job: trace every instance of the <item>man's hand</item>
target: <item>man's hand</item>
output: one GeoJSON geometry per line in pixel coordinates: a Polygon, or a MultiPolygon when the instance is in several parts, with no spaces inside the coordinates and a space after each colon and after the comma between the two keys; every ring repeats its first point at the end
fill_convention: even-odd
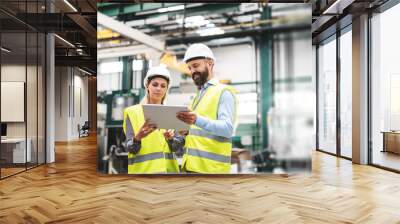
{"type": "Polygon", "coordinates": [[[182,121],[186,123],[187,124],[191,125],[195,123],[197,118],[197,116],[195,112],[189,111],[181,111],[177,113],[177,118],[182,121]]]}
{"type": "Polygon", "coordinates": [[[187,136],[189,132],[188,130],[181,130],[177,133],[179,133],[179,135],[183,136],[187,136]]]}

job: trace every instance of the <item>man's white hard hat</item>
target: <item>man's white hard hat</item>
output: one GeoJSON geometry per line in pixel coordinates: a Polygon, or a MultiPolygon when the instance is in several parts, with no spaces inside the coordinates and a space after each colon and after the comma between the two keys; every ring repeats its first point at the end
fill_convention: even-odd
{"type": "Polygon", "coordinates": [[[158,65],[160,66],[155,66],[150,68],[147,72],[146,76],[144,80],[144,86],[147,86],[148,82],[148,80],[155,76],[159,76],[163,77],[168,80],[169,83],[171,81],[171,77],[170,73],[166,67],[162,65],[158,65]]]}
{"type": "Polygon", "coordinates": [[[189,46],[189,47],[185,53],[183,61],[187,63],[189,61],[193,59],[202,58],[208,58],[213,60],[214,61],[216,60],[213,53],[209,47],[204,44],[198,43],[197,43],[189,46]]]}

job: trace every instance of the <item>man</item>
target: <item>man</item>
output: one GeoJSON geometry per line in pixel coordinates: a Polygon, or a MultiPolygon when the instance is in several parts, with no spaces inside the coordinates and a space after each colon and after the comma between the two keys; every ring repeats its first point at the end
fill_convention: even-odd
{"type": "Polygon", "coordinates": [[[182,164],[183,171],[199,173],[229,173],[231,164],[231,148],[232,150],[231,138],[233,133],[236,110],[235,90],[231,87],[226,85],[220,84],[213,71],[215,58],[211,50],[205,44],[192,44],[185,53],[184,59],[190,71],[193,80],[199,91],[189,107],[190,111],[179,112],[176,117],[191,126],[185,142],[185,153],[183,157],[182,164]]]}

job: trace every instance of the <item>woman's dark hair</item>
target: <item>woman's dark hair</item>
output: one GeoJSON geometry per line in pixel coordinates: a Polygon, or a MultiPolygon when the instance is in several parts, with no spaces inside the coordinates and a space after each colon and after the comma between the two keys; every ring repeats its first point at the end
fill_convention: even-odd
{"type": "Polygon", "coordinates": [[[151,81],[152,80],[155,78],[162,78],[167,81],[168,86],[169,84],[169,82],[170,80],[164,76],[160,75],[156,75],[149,77],[147,81],[147,86],[151,81]]]}

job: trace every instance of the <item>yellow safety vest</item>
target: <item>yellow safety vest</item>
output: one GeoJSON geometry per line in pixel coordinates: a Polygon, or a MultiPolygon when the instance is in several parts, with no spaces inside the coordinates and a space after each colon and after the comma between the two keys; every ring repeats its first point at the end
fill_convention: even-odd
{"type": "MultiPolygon", "coordinates": [[[[185,153],[182,162],[184,170],[199,173],[230,173],[231,165],[231,153],[232,147],[231,138],[224,137],[215,135],[205,131],[194,125],[191,125],[189,132],[185,140],[185,153]]],[[[190,109],[194,111],[198,114],[212,120],[217,120],[218,107],[221,94],[225,91],[231,91],[234,95],[236,91],[232,87],[221,84],[209,86],[203,95],[200,100],[198,94],[190,105],[190,109]]]]}
{"type": "MultiPolygon", "coordinates": [[[[138,153],[136,154],[129,152],[128,155],[128,174],[135,174],[158,173],[178,173],[179,169],[177,161],[174,153],[170,149],[166,140],[163,134],[166,131],[163,129],[157,129],[151,133],[141,140],[141,147],[138,153]]],[[[143,108],[141,104],[139,104],[129,107],[124,110],[124,119],[123,128],[126,135],[126,118],[129,117],[131,123],[135,134],[137,134],[145,122],[143,111],[143,108]]]]}

